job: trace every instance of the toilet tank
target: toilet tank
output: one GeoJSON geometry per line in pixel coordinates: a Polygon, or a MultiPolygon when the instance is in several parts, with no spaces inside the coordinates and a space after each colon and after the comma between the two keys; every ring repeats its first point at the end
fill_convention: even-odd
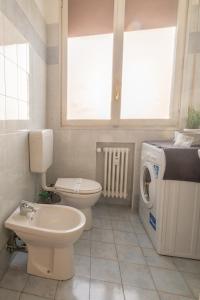
{"type": "Polygon", "coordinates": [[[30,163],[30,168],[32,172],[37,173],[45,173],[50,166],[52,165],[53,159],[53,131],[50,129],[43,129],[45,130],[41,130],[31,131],[29,133],[29,143],[30,163]]]}

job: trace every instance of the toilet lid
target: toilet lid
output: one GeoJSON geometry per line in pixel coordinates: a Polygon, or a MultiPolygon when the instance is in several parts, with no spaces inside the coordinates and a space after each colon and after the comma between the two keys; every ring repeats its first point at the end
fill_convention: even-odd
{"type": "Polygon", "coordinates": [[[84,194],[95,193],[101,191],[102,189],[101,185],[98,182],[91,180],[79,178],[61,178],[57,179],[55,186],[56,189],[65,191],[66,192],[84,194]]]}

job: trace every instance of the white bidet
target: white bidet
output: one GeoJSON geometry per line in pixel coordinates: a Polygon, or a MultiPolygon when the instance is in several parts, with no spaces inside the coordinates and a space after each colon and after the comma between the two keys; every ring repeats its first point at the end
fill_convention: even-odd
{"type": "Polygon", "coordinates": [[[71,278],[74,274],[73,251],[73,245],[79,238],[84,228],[86,220],[84,214],[75,208],[61,205],[33,204],[35,211],[27,214],[26,216],[20,214],[20,210],[19,206],[5,222],[5,227],[12,230],[26,243],[28,251],[28,257],[27,272],[34,275],[49,278],[60,280],[65,280],[71,278]]]}

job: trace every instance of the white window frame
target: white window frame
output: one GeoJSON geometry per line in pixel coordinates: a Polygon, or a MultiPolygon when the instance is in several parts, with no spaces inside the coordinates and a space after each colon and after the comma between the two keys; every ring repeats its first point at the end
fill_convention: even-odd
{"type": "Polygon", "coordinates": [[[188,13],[189,0],[179,0],[177,23],[176,48],[172,88],[170,106],[170,119],[120,119],[121,99],[122,74],[123,52],[124,19],[125,17],[125,0],[114,0],[114,22],[113,31],[114,35],[113,44],[113,67],[112,90],[111,113],[111,120],[68,120],[67,117],[67,46],[68,24],[68,0],[61,0],[61,21],[60,25],[61,30],[60,55],[60,79],[61,87],[60,85],[61,93],[61,126],[84,127],[128,127],[132,128],[137,127],[154,127],[156,128],[160,127],[177,128],[180,122],[181,100],[184,61],[186,38],[187,21],[188,13]]]}

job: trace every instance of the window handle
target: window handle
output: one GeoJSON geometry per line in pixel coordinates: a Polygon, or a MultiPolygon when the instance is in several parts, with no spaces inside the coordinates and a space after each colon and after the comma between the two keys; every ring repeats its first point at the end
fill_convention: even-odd
{"type": "Polygon", "coordinates": [[[118,85],[116,85],[115,90],[115,94],[114,99],[115,101],[119,101],[121,92],[121,87],[118,83],[118,85]]]}

